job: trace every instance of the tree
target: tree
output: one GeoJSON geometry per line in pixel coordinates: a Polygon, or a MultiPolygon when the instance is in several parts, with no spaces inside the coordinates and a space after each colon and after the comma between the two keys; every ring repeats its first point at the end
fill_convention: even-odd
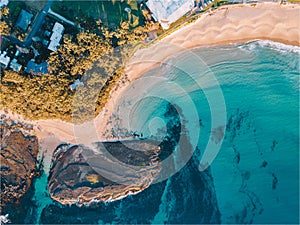
{"type": "Polygon", "coordinates": [[[5,7],[4,8],[0,8],[0,19],[1,17],[0,26],[0,35],[10,35],[10,31],[11,31],[9,26],[5,20],[7,20],[7,19],[9,15],[9,8],[5,7]]]}

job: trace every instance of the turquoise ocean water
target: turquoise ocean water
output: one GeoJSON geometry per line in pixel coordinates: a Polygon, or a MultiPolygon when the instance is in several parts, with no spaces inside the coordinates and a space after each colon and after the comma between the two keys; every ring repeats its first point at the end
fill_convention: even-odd
{"type": "Polygon", "coordinates": [[[135,95],[128,93],[121,102],[117,112],[121,118],[125,118],[122,113],[125,108],[130,111],[130,121],[119,125],[146,136],[163,140],[167,136],[170,149],[175,147],[172,156],[172,163],[167,165],[175,168],[178,172],[163,181],[154,184],[139,194],[114,202],[87,208],[63,207],[49,199],[46,190],[45,177],[37,179],[34,187],[21,203],[17,210],[11,211],[10,219],[14,222],[39,223],[192,223],[232,223],[236,224],[251,223],[257,224],[266,223],[299,223],[299,56],[300,52],[299,48],[268,41],[256,41],[248,43],[226,46],[197,48],[172,58],[145,74],[132,85],[135,95]],[[215,158],[203,173],[198,170],[205,151],[211,151],[207,144],[211,141],[220,144],[215,158]],[[178,147],[178,140],[187,138],[192,151],[185,151],[184,147],[178,147]]]}

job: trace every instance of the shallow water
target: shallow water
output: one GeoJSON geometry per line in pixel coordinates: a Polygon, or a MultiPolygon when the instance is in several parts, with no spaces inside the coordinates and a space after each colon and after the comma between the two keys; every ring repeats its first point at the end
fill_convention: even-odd
{"type": "Polygon", "coordinates": [[[44,176],[36,180],[32,196],[25,199],[14,214],[16,222],[39,223],[176,223],[299,223],[299,59],[300,49],[268,41],[256,41],[240,45],[198,48],[184,53],[165,62],[159,67],[143,75],[139,80],[135,81],[124,96],[116,113],[119,117],[118,126],[135,132],[145,137],[151,137],[163,141],[167,135],[169,141],[165,143],[170,149],[170,154],[163,158],[171,159],[165,166],[173,169],[165,170],[165,177],[141,193],[118,201],[88,208],[64,207],[50,200],[42,183],[47,181],[44,176]]]}
{"type": "MultiPolygon", "coordinates": [[[[217,136],[222,140],[222,132],[216,133],[217,124],[222,125],[222,118],[226,113],[226,128],[224,141],[211,165],[211,172],[222,222],[227,223],[297,223],[299,219],[299,122],[299,48],[268,41],[256,41],[245,44],[221,47],[198,48],[167,61],[166,65],[147,73],[133,85],[135,90],[141,83],[149,88],[144,95],[133,97],[136,102],[133,112],[133,122],[130,128],[134,130],[142,130],[144,134],[157,136],[153,127],[157,126],[162,131],[165,124],[161,115],[165,101],[180,107],[187,124],[191,145],[199,147],[202,153],[206,150],[209,154],[215,150],[207,146],[209,141],[217,136]],[[160,81],[162,74],[166,80],[160,81]],[[225,107],[221,104],[224,97],[225,107]],[[158,97],[164,99],[159,102],[158,97]]],[[[170,205],[170,200],[164,198],[163,204],[170,205]]],[[[186,198],[194,198],[186,193],[186,198]]]]}

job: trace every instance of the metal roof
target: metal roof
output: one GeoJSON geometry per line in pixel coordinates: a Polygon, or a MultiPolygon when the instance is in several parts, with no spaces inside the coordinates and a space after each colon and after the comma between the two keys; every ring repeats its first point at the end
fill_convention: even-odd
{"type": "Polygon", "coordinates": [[[64,26],[61,24],[57,22],[54,25],[54,26],[52,30],[53,32],[50,38],[50,42],[48,46],[48,49],[52,51],[57,51],[58,46],[59,48],[59,43],[62,37],[62,35],[64,31],[64,26]]]}
{"type": "Polygon", "coordinates": [[[31,72],[36,75],[40,73],[43,74],[47,74],[48,72],[48,66],[47,62],[42,62],[44,63],[37,64],[32,61],[29,61],[27,64],[27,66],[25,70],[27,73],[31,73],[31,72]]]}
{"type": "Polygon", "coordinates": [[[23,9],[22,9],[17,21],[15,25],[16,27],[20,27],[25,33],[28,27],[31,22],[31,20],[33,16],[32,14],[23,9]]]}
{"type": "Polygon", "coordinates": [[[73,84],[69,85],[69,86],[72,91],[76,89],[76,87],[79,87],[84,85],[84,83],[82,82],[78,79],[76,80],[75,81],[73,84]]]}
{"type": "Polygon", "coordinates": [[[149,0],[146,4],[152,13],[154,18],[160,23],[163,29],[168,29],[171,23],[175,22],[177,20],[185,14],[194,8],[194,0],[180,0],[176,1],[170,0],[149,0]]]}
{"type": "Polygon", "coordinates": [[[10,64],[10,68],[14,71],[19,72],[21,70],[22,66],[22,64],[21,66],[18,62],[17,64],[17,59],[13,59],[10,64]]]}
{"type": "Polygon", "coordinates": [[[6,56],[6,52],[4,51],[0,56],[0,63],[4,65],[5,69],[7,67],[10,61],[10,57],[6,56]]]}

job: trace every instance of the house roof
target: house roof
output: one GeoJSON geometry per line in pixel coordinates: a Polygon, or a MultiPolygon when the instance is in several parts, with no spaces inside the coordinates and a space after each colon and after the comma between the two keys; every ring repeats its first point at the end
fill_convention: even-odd
{"type": "Polygon", "coordinates": [[[158,21],[161,25],[163,29],[168,29],[171,23],[175,22],[177,20],[185,14],[194,8],[194,0],[182,0],[178,1],[170,0],[149,0],[146,4],[148,8],[149,8],[153,15],[153,18],[158,21]]]}
{"type": "Polygon", "coordinates": [[[33,16],[32,14],[23,9],[22,9],[17,21],[15,25],[16,27],[20,27],[24,32],[26,31],[28,27],[31,22],[31,20],[33,16]]]}
{"type": "Polygon", "coordinates": [[[43,74],[49,73],[48,72],[48,66],[47,62],[42,62],[44,63],[37,64],[32,61],[29,61],[27,64],[27,66],[25,70],[28,73],[32,72],[32,73],[36,75],[40,73],[43,74]]]}
{"type": "Polygon", "coordinates": [[[61,24],[57,22],[53,25],[55,26],[53,27],[52,31],[56,33],[63,34],[64,30],[64,26],[61,24]]]}
{"type": "Polygon", "coordinates": [[[9,1],[7,0],[0,0],[0,8],[8,4],[9,1]]]}
{"type": "Polygon", "coordinates": [[[82,83],[78,78],[76,81],[75,79],[75,82],[69,86],[71,90],[73,90],[77,88],[75,87],[79,87],[84,85],[83,81],[82,83]]]}
{"type": "Polygon", "coordinates": [[[54,32],[53,32],[50,38],[51,41],[55,42],[59,42],[61,40],[62,36],[60,33],[54,32]]]}
{"type": "Polygon", "coordinates": [[[4,64],[5,69],[7,67],[10,61],[10,57],[6,56],[6,52],[5,51],[2,53],[0,52],[1,53],[0,58],[0,62],[3,66],[4,64]]]}
{"type": "Polygon", "coordinates": [[[55,51],[56,53],[58,46],[59,48],[59,41],[53,41],[51,40],[48,46],[48,49],[52,51],[55,51]]]}
{"type": "Polygon", "coordinates": [[[52,30],[53,32],[50,38],[50,42],[48,46],[48,49],[52,51],[57,51],[58,46],[59,48],[59,43],[62,37],[62,35],[64,31],[64,26],[61,24],[57,22],[56,22],[52,30]]]}
{"type": "Polygon", "coordinates": [[[21,70],[22,66],[21,64],[20,66],[19,62],[18,64],[16,59],[13,59],[10,64],[10,68],[14,70],[13,71],[19,72],[21,70]]]}

